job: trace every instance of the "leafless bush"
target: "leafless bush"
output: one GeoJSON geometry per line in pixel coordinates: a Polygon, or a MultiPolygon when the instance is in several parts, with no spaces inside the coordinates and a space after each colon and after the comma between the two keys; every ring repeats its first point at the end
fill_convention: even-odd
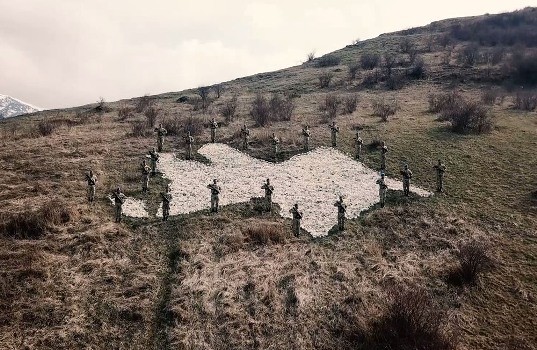
{"type": "Polygon", "coordinates": [[[344,105],[345,113],[350,114],[352,114],[357,108],[358,101],[358,97],[355,95],[349,95],[344,98],[344,105]]]}
{"type": "Polygon", "coordinates": [[[410,68],[407,73],[407,76],[413,79],[421,79],[425,77],[426,75],[426,68],[424,60],[420,57],[416,57],[413,62],[412,66],[410,68]]]}
{"type": "Polygon", "coordinates": [[[449,280],[453,283],[458,284],[463,284],[468,283],[472,284],[477,282],[480,275],[492,266],[492,261],[487,252],[486,246],[481,242],[474,240],[461,244],[456,255],[459,263],[458,267],[450,272],[449,280]]]}
{"type": "Polygon", "coordinates": [[[168,135],[173,136],[182,136],[183,130],[184,132],[183,126],[179,118],[180,117],[174,116],[176,117],[168,117],[163,120],[162,121],[163,128],[166,129],[168,135]]]}
{"type": "Polygon", "coordinates": [[[335,94],[327,94],[324,99],[322,105],[321,103],[320,110],[325,113],[324,114],[325,118],[323,119],[328,120],[333,119],[337,116],[337,112],[340,101],[337,95],[335,94]]]}
{"type": "Polygon", "coordinates": [[[482,91],[481,98],[482,102],[487,105],[494,105],[500,96],[499,91],[495,89],[494,89],[489,88],[482,91]]]}
{"type": "Polygon", "coordinates": [[[448,104],[441,112],[441,120],[446,120],[450,122],[452,130],[457,133],[467,133],[471,132],[478,133],[483,133],[491,131],[494,125],[494,121],[486,108],[482,105],[476,102],[463,100],[458,103],[448,104]]]}
{"type": "Polygon", "coordinates": [[[526,86],[533,86],[537,85],[537,53],[528,53],[524,54],[514,54],[508,64],[508,69],[514,81],[518,84],[526,86]]]}
{"type": "Polygon", "coordinates": [[[321,73],[319,77],[318,77],[320,85],[320,88],[327,88],[329,85],[334,75],[332,72],[325,72],[321,73]]]}
{"type": "Polygon", "coordinates": [[[357,63],[353,63],[348,65],[349,73],[349,80],[351,80],[351,81],[355,79],[358,71],[360,69],[360,65],[357,63]]]}
{"type": "Polygon", "coordinates": [[[310,52],[307,56],[307,62],[313,62],[315,58],[315,52],[310,52]]]}
{"type": "Polygon", "coordinates": [[[428,111],[434,113],[440,112],[448,106],[461,102],[463,99],[461,95],[454,91],[448,93],[430,94],[428,98],[429,106],[428,111]]]}
{"type": "Polygon", "coordinates": [[[193,111],[198,111],[203,109],[203,99],[198,96],[196,96],[189,99],[188,102],[193,107],[193,111]]]}
{"type": "Polygon", "coordinates": [[[146,109],[144,113],[144,114],[146,118],[147,125],[151,128],[152,128],[155,126],[156,120],[158,116],[158,110],[153,106],[151,106],[147,108],[146,109]]]}
{"type": "Polygon", "coordinates": [[[328,54],[321,57],[316,60],[316,65],[319,67],[328,67],[340,65],[339,64],[342,59],[338,56],[332,54],[328,54]]]}
{"type": "Polygon", "coordinates": [[[398,105],[395,99],[389,102],[382,98],[373,101],[372,105],[373,109],[373,115],[378,116],[385,122],[388,121],[388,117],[394,115],[398,109],[398,105]]]}
{"type": "Polygon", "coordinates": [[[141,113],[145,111],[145,109],[151,106],[153,102],[152,98],[148,95],[147,94],[139,98],[138,99],[135,108],[135,112],[137,113],[141,113]]]}
{"type": "Polygon", "coordinates": [[[396,66],[397,62],[397,56],[394,54],[390,52],[386,52],[383,56],[384,63],[384,67],[386,71],[386,75],[389,76],[391,75],[392,69],[396,66]]]}
{"type": "Polygon", "coordinates": [[[191,116],[186,120],[183,130],[183,135],[186,135],[189,131],[192,136],[198,136],[202,134],[204,129],[204,124],[202,119],[191,116]]]}
{"type": "Polygon", "coordinates": [[[250,114],[256,123],[257,126],[264,126],[268,124],[270,120],[270,107],[268,102],[266,98],[261,94],[257,94],[254,100],[251,105],[250,114]]]}
{"type": "Polygon", "coordinates": [[[473,66],[478,62],[479,58],[479,46],[476,44],[472,43],[463,48],[459,53],[458,58],[458,62],[466,66],[473,66]]]}
{"type": "Polygon", "coordinates": [[[42,136],[47,136],[53,133],[53,131],[57,128],[58,124],[52,122],[52,121],[46,119],[41,121],[37,124],[37,129],[38,133],[42,136]]]}
{"type": "Polygon", "coordinates": [[[295,108],[295,104],[291,98],[282,98],[279,94],[274,94],[271,99],[269,103],[270,111],[270,119],[273,121],[289,121],[295,108]]]}
{"type": "Polygon", "coordinates": [[[236,95],[229,100],[224,103],[220,110],[220,114],[225,118],[226,122],[230,123],[234,119],[238,103],[238,100],[236,95]]]}
{"type": "Polygon", "coordinates": [[[135,137],[144,137],[148,135],[149,133],[148,127],[146,122],[138,121],[135,121],[131,122],[131,135],[135,137]]]}
{"type": "Polygon", "coordinates": [[[379,54],[375,53],[364,53],[360,58],[360,64],[362,68],[362,69],[366,69],[370,70],[373,69],[379,65],[381,59],[379,54]]]}
{"type": "Polygon", "coordinates": [[[222,91],[223,93],[224,88],[222,84],[216,84],[212,86],[212,88],[214,92],[217,99],[221,97],[222,91]]]}
{"type": "Polygon", "coordinates": [[[527,91],[521,91],[517,92],[514,98],[514,109],[520,110],[531,111],[535,110],[537,107],[537,92],[527,91]]]}
{"type": "Polygon", "coordinates": [[[403,53],[407,53],[407,54],[413,50],[414,49],[414,45],[413,44],[408,37],[403,37],[400,42],[399,45],[400,51],[403,53]]]}
{"type": "Polygon", "coordinates": [[[447,323],[447,314],[431,297],[425,290],[417,286],[407,288],[396,287],[389,289],[388,298],[388,303],[382,316],[378,319],[373,321],[363,335],[364,341],[364,348],[373,350],[390,349],[412,350],[419,349],[452,350],[457,348],[457,338],[449,331],[447,323]]]}
{"type": "Polygon", "coordinates": [[[402,88],[403,87],[406,80],[404,73],[400,72],[394,72],[386,76],[386,88],[390,90],[397,90],[402,88]]]}
{"type": "Polygon", "coordinates": [[[132,108],[125,104],[123,104],[119,107],[118,112],[118,117],[120,121],[124,121],[125,120],[129,117],[133,115],[133,108],[132,108]]]}
{"type": "Polygon", "coordinates": [[[280,244],[285,243],[286,237],[285,231],[281,225],[277,225],[268,223],[260,223],[255,226],[252,225],[247,227],[243,232],[249,242],[258,245],[266,245],[272,243],[280,244]]]}
{"type": "Polygon", "coordinates": [[[210,96],[209,98],[210,87],[206,86],[201,86],[200,88],[199,86],[197,92],[201,99],[201,109],[205,112],[207,109],[210,103],[210,96]]]}
{"type": "Polygon", "coordinates": [[[5,213],[0,219],[0,232],[6,236],[21,239],[37,239],[45,235],[48,229],[53,225],[65,224],[71,220],[74,214],[68,205],[63,202],[57,200],[53,200],[43,205],[38,211],[27,211],[23,213],[9,215],[5,213]]]}

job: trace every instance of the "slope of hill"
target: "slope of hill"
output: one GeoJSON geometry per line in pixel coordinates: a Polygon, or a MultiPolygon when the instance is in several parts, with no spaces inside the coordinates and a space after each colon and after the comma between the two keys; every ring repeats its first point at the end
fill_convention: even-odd
{"type": "Polygon", "coordinates": [[[0,119],[13,117],[25,114],[33,113],[39,111],[39,109],[23,102],[6,95],[0,95],[0,119]]]}
{"type": "MultiPolygon", "coordinates": [[[[515,13],[447,20],[367,40],[291,68],[238,79],[216,86],[37,114],[0,122],[3,146],[0,153],[0,207],[0,348],[71,349],[75,348],[164,349],[536,349],[537,296],[537,95],[531,88],[537,73],[532,33],[536,33],[536,9],[530,8],[515,13]],[[301,130],[307,124],[312,132],[310,147],[330,145],[329,122],[339,124],[338,150],[354,155],[356,129],[365,141],[360,161],[376,171],[380,162],[379,141],[388,145],[387,174],[398,178],[403,163],[408,163],[414,174],[411,183],[433,192],[436,184],[433,166],[440,157],[446,165],[445,191],[430,198],[404,197],[400,191],[389,191],[386,208],[377,206],[348,223],[346,231],[314,239],[305,234],[293,237],[290,220],[279,215],[279,205],[270,214],[256,211],[255,201],[224,206],[216,216],[204,211],[171,217],[166,223],[157,218],[129,218],[115,225],[108,195],[118,184],[129,197],[146,200],[148,213],[157,213],[160,193],[169,180],[159,175],[151,178],[149,193],[141,194],[139,162],[155,144],[151,119],[169,130],[164,151],[186,158],[185,131],[191,131],[195,138],[194,151],[210,140],[207,127],[213,116],[220,124],[217,140],[241,150],[240,129],[246,123],[251,130],[249,155],[278,163],[302,151],[301,130]],[[91,168],[98,178],[96,202],[88,205],[83,172],[91,168]],[[487,27],[494,36],[518,31],[518,40],[498,39],[501,46],[484,39],[487,27]],[[279,156],[272,156],[271,133],[281,138],[279,156]],[[460,116],[471,119],[458,130],[460,116]]],[[[194,160],[208,162],[197,153],[194,160]]]]}

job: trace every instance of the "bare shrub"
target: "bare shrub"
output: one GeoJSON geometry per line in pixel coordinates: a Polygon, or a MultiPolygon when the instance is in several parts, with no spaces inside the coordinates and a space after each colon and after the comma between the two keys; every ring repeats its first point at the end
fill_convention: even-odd
{"type": "Polygon", "coordinates": [[[316,60],[316,65],[319,67],[328,67],[340,65],[339,64],[342,59],[338,56],[332,54],[328,54],[321,57],[316,60]]]}
{"type": "Polygon", "coordinates": [[[467,133],[471,132],[478,133],[483,133],[491,131],[494,125],[494,122],[488,110],[482,105],[476,102],[463,100],[459,102],[447,105],[441,112],[441,120],[446,120],[450,122],[452,131],[459,133],[467,133]]]}
{"type": "Polygon", "coordinates": [[[358,71],[360,69],[360,65],[357,63],[353,63],[348,65],[349,73],[349,80],[351,80],[351,81],[355,79],[358,71]]]}
{"type": "Polygon", "coordinates": [[[409,70],[408,68],[407,75],[407,76],[413,79],[422,79],[426,77],[426,67],[423,58],[418,56],[414,60],[412,65],[409,70]]]}
{"type": "Polygon", "coordinates": [[[537,53],[527,53],[523,55],[521,54],[514,54],[511,59],[508,67],[515,83],[527,86],[533,86],[537,85],[537,53]]]}
{"type": "Polygon", "coordinates": [[[307,56],[307,62],[313,62],[315,58],[315,52],[310,52],[307,56]]]}
{"type": "Polygon", "coordinates": [[[39,210],[33,211],[30,210],[22,213],[8,215],[4,214],[0,219],[0,232],[6,236],[21,239],[37,239],[45,235],[50,228],[54,225],[64,224],[70,221],[73,217],[74,213],[67,204],[58,200],[52,200],[42,206],[39,210]]]}
{"type": "Polygon", "coordinates": [[[324,114],[326,120],[333,119],[337,116],[337,112],[340,101],[337,95],[335,94],[327,94],[324,99],[322,104],[321,105],[320,110],[325,113],[324,114]]]}
{"type": "Polygon", "coordinates": [[[448,93],[430,94],[428,98],[429,107],[428,111],[431,112],[436,113],[440,112],[448,106],[455,104],[462,101],[463,99],[461,95],[454,91],[448,93]]]}
{"type": "Polygon", "coordinates": [[[474,240],[461,244],[456,254],[459,263],[458,267],[451,271],[449,278],[450,282],[457,284],[475,284],[479,279],[480,275],[492,266],[492,260],[488,255],[486,246],[481,242],[474,240]]]}
{"type": "Polygon", "coordinates": [[[210,87],[206,86],[201,86],[200,88],[199,86],[197,92],[201,99],[201,109],[205,112],[207,109],[210,103],[211,102],[209,97],[210,87]]]}
{"type": "Polygon", "coordinates": [[[364,53],[360,58],[360,64],[362,68],[362,69],[366,69],[369,70],[373,69],[379,65],[381,58],[379,54],[377,53],[364,53]]]}
{"type": "Polygon", "coordinates": [[[344,98],[344,109],[345,113],[350,114],[352,114],[357,109],[358,99],[357,95],[349,95],[344,98]]]}
{"type": "Polygon", "coordinates": [[[384,67],[386,71],[386,76],[390,76],[392,72],[392,69],[396,66],[397,62],[397,55],[394,54],[390,52],[386,52],[383,56],[384,63],[384,67]]]}
{"type": "Polygon", "coordinates": [[[498,99],[499,98],[499,94],[498,90],[489,88],[482,91],[481,95],[481,99],[484,104],[489,105],[494,105],[498,99]]]}
{"type": "Polygon", "coordinates": [[[104,98],[103,97],[99,97],[99,99],[97,102],[97,106],[95,107],[95,111],[99,112],[97,113],[101,113],[108,112],[110,109],[106,106],[106,102],[104,98]]]}
{"type": "Polygon", "coordinates": [[[220,114],[225,118],[226,122],[230,123],[234,119],[238,103],[238,99],[236,95],[234,95],[230,100],[226,101],[220,110],[220,114]]]}
{"type": "Polygon", "coordinates": [[[193,106],[193,111],[198,111],[203,109],[203,99],[198,96],[194,96],[188,100],[188,103],[193,106]]]}
{"type": "Polygon", "coordinates": [[[118,112],[118,117],[120,121],[123,121],[133,115],[133,113],[134,109],[131,107],[125,104],[123,104],[119,107],[118,112]]]}
{"type": "Polygon", "coordinates": [[[270,107],[268,102],[266,98],[261,94],[257,94],[254,100],[251,105],[250,114],[254,120],[257,126],[264,126],[268,124],[270,120],[270,107]]]}
{"type": "Polygon", "coordinates": [[[286,239],[285,231],[281,225],[277,225],[269,223],[260,223],[255,226],[251,225],[246,228],[243,232],[249,242],[258,245],[266,245],[271,243],[280,244],[285,243],[286,239]]]}
{"type": "Polygon", "coordinates": [[[153,128],[155,125],[158,115],[158,110],[153,106],[151,106],[145,109],[144,115],[146,119],[147,125],[151,128],[153,128]]]}
{"type": "Polygon", "coordinates": [[[431,297],[425,290],[417,286],[407,288],[395,287],[390,289],[388,293],[388,302],[383,314],[380,318],[371,323],[363,335],[365,348],[374,350],[387,349],[413,350],[418,349],[453,350],[457,348],[457,340],[449,330],[447,324],[447,314],[431,297]]]}
{"type": "Polygon", "coordinates": [[[414,50],[414,46],[413,44],[408,37],[403,37],[400,42],[399,45],[400,51],[407,54],[414,50]]]}
{"type": "Polygon", "coordinates": [[[213,90],[217,99],[221,97],[222,91],[223,93],[224,88],[222,84],[216,84],[212,86],[212,90],[213,90]]]}
{"type": "Polygon", "coordinates": [[[146,122],[138,121],[135,121],[131,122],[131,135],[135,137],[144,137],[148,135],[149,134],[149,130],[146,122]]]}
{"type": "Polygon", "coordinates": [[[476,44],[472,43],[464,47],[459,53],[458,58],[458,62],[466,66],[473,66],[478,62],[479,58],[479,46],[476,44]]]}
{"type": "Polygon", "coordinates": [[[398,105],[395,99],[389,102],[382,98],[373,100],[372,105],[373,111],[373,115],[378,116],[385,122],[388,121],[388,117],[394,115],[398,109],[398,105]]]}
{"type": "Polygon", "coordinates": [[[274,94],[269,102],[270,110],[270,117],[271,121],[289,121],[295,108],[295,104],[291,98],[282,98],[279,94],[274,94]]]}
{"type": "Polygon", "coordinates": [[[137,113],[141,113],[145,111],[145,109],[151,106],[153,102],[152,98],[147,94],[143,96],[139,98],[138,98],[137,102],[135,106],[135,112],[137,113]]]}
{"type": "Polygon", "coordinates": [[[162,125],[164,129],[166,129],[168,135],[173,136],[181,136],[183,132],[184,131],[183,126],[179,118],[180,117],[175,116],[170,118],[169,117],[162,120],[162,125]]]}
{"type": "Polygon", "coordinates": [[[52,122],[52,121],[46,119],[41,121],[37,124],[37,129],[38,133],[42,136],[46,136],[51,135],[56,128],[57,128],[58,124],[52,122]]]}
{"type": "Polygon", "coordinates": [[[183,134],[187,134],[189,131],[192,136],[198,136],[202,134],[204,129],[204,124],[202,119],[191,116],[185,121],[183,129],[183,134]]]}
{"type": "Polygon", "coordinates": [[[320,85],[320,88],[327,88],[329,85],[334,75],[332,72],[325,72],[321,73],[319,77],[318,77],[320,85]]]}
{"type": "Polygon", "coordinates": [[[372,87],[379,83],[381,79],[381,74],[378,69],[376,69],[372,71],[365,74],[362,81],[362,85],[366,87],[372,87]]]}
{"type": "Polygon", "coordinates": [[[537,107],[537,92],[527,91],[518,91],[514,97],[514,109],[520,110],[531,111],[535,110],[537,107]]]}
{"type": "Polygon", "coordinates": [[[396,90],[401,89],[404,85],[406,80],[404,74],[401,72],[395,72],[390,74],[389,74],[386,79],[386,88],[390,90],[396,90]]]}

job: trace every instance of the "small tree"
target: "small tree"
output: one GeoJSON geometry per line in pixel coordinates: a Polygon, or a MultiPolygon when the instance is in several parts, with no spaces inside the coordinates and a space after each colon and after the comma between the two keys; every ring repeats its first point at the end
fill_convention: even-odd
{"type": "Polygon", "coordinates": [[[206,86],[201,86],[200,88],[199,86],[197,92],[201,99],[201,108],[205,113],[210,103],[209,95],[210,89],[210,87],[206,86]]]}
{"type": "Polygon", "coordinates": [[[327,88],[329,85],[333,77],[334,76],[332,72],[324,72],[317,78],[319,79],[320,87],[321,88],[327,88]]]}
{"type": "Polygon", "coordinates": [[[153,128],[155,125],[158,114],[158,110],[153,106],[152,106],[148,108],[147,108],[144,113],[148,127],[153,128]]]}
{"type": "Polygon", "coordinates": [[[222,84],[214,84],[212,88],[214,92],[217,99],[221,97],[222,91],[223,93],[224,88],[222,84]]]}
{"type": "Polygon", "coordinates": [[[257,126],[265,126],[270,120],[270,108],[268,103],[266,99],[263,95],[258,93],[255,98],[251,105],[250,114],[256,123],[257,126]]]}

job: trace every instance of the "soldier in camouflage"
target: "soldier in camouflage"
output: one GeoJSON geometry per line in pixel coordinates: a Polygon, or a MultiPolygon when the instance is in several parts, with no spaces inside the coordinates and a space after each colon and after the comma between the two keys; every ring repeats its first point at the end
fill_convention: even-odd
{"type": "Polygon", "coordinates": [[[377,183],[379,186],[379,191],[380,203],[381,207],[384,207],[385,203],[386,195],[388,186],[385,183],[385,177],[384,172],[381,172],[381,178],[376,181],[376,185],[377,183]]]}
{"type": "Polygon", "coordinates": [[[166,189],[167,190],[163,193],[161,192],[162,203],[162,207],[163,221],[168,221],[171,199],[172,201],[173,197],[171,193],[170,184],[167,184],[166,189]]]}
{"type": "Polygon", "coordinates": [[[381,168],[382,172],[385,172],[386,168],[386,155],[388,151],[388,149],[384,141],[382,141],[381,154],[381,168]]]}
{"type": "Polygon", "coordinates": [[[215,118],[213,118],[210,125],[211,133],[211,143],[215,143],[216,133],[216,129],[218,128],[218,124],[215,120],[215,118]]]}
{"type": "Polygon", "coordinates": [[[292,224],[292,228],[293,234],[297,237],[299,237],[301,224],[300,223],[303,216],[303,213],[298,210],[298,204],[295,204],[290,210],[289,212],[293,215],[292,224]]]}
{"type": "Polygon", "coordinates": [[[334,121],[330,126],[331,132],[331,139],[332,147],[337,147],[337,135],[339,132],[339,128],[334,121]]]}
{"type": "Polygon", "coordinates": [[[338,227],[339,231],[343,231],[345,228],[345,215],[347,206],[346,205],[343,201],[343,197],[339,195],[339,199],[333,204],[338,208],[338,227]]]}
{"type": "Polygon", "coordinates": [[[150,150],[149,155],[151,159],[151,174],[154,175],[156,174],[157,163],[159,160],[159,154],[157,153],[155,147],[154,149],[154,146],[152,150],[150,150]]]}
{"type": "Polygon", "coordinates": [[[210,184],[206,187],[211,190],[211,210],[209,211],[216,213],[218,212],[219,200],[219,195],[221,191],[221,187],[217,185],[217,179],[214,179],[212,184],[210,184]]]}
{"type": "Polygon", "coordinates": [[[117,187],[115,191],[112,194],[110,198],[114,202],[115,208],[115,222],[119,224],[122,220],[122,205],[124,204],[126,197],[121,191],[120,187],[117,187]]]}
{"type": "Polygon", "coordinates": [[[356,131],[355,141],[356,149],[356,156],[355,154],[356,159],[360,159],[361,155],[362,148],[363,142],[362,137],[361,139],[359,131],[360,130],[356,131]]]}
{"type": "Polygon", "coordinates": [[[189,130],[186,137],[187,149],[187,159],[192,159],[192,150],[194,139],[191,135],[191,133],[189,130]]]}
{"type": "Polygon", "coordinates": [[[408,164],[404,164],[404,168],[403,169],[400,173],[402,175],[403,179],[403,191],[405,196],[409,196],[410,181],[412,177],[412,171],[409,169],[408,164]]]}
{"type": "Polygon", "coordinates": [[[268,179],[267,179],[265,184],[263,184],[262,189],[266,190],[265,191],[265,201],[266,207],[268,211],[271,211],[272,205],[272,196],[274,189],[274,187],[270,184],[270,180],[268,179]]]}
{"type": "Polygon", "coordinates": [[[243,142],[242,146],[244,151],[248,149],[248,140],[250,135],[250,131],[247,127],[245,123],[241,129],[241,135],[243,142]]]}
{"type": "Polygon", "coordinates": [[[308,124],[303,128],[302,133],[302,134],[304,138],[304,151],[309,151],[309,141],[311,134],[308,124]]]}
{"type": "Polygon", "coordinates": [[[443,192],[443,182],[444,174],[446,170],[446,166],[442,163],[440,159],[439,158],[438,162],[439,163],[433,167],[436,171],[436,188],[437,186],[436,191],[439,192],[443,192]]]}
{"type": "Polygon", "coordinates": [[[156,127],[154,130],[157,134],[157,144],[158,152],[162,152],[163,146],[164,138],[167,133],[166,129],[164,129],[161,123],[160,123],[157,129],[156,127]]]}
{"type": "Polygon", "coordinates": [[[142,192],[147,192],[148,190],[148,186],[150,175],[152,171],[151,167],[150,167],[146,164],[146,160],[144,159],[141,165],[142,179],[142,192]]]}
{"type": "Polygon", "coordinates": [[[94,202],[95,195],[96,191],[96,185],[97,179],[94,175],[91,169],[86,175],[86,178],[88,186],[88,200],[90,203],[94,202]]]}
{"type": "Polygon", "coordinates": [[[274,134],[273,132],[271,140],[273,146],[274,156],[276,158],[279,151],[278,147],[280,142],[280,140],[275,136],[275,132],[274,134]]]}

